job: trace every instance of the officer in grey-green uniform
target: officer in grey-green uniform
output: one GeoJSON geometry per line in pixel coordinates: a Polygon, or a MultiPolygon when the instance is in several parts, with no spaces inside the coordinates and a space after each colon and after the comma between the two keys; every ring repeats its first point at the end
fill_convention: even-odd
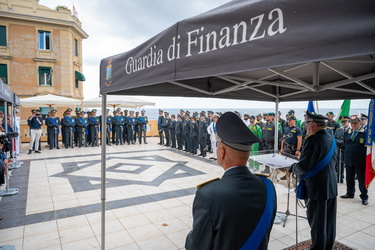
{"type": "Polygon", "coordinates": [[[360,125],[360,117],[353,115],[349,121],[351,123],[351,127],[348,131],[345,136],[345,146],[344,157],[346,172],[347,191],[345,195],[339,196],[342,198],[354,198],[355,190],[355,176],[357,176],[358,181],[358,185],[360,192],[360,196],[363,205],[367,205],[369,196],[368,191],[365,185],[366,154],[365,139],[366,134],[366,130],[360,125]]]}
{"type": "Polygon", "coordinates": [[[177,115],[177,120],[175,125],[175,129],[177,144],[177,149],[182,150],[183,145],[182,132],[182,125],[183,123],[182,118],[180,114],[177,115]]]}
{"type": "Polygon", "coordinates": [[[197,249],[220,249],[224,250],[233,249],[249,249],[248,246],[258,249],[267,249],[274,218],[277,210],[277,202],[276,193],[273,184],[265,178],[253,175],[246,166],[252,144],[260,141],[246,126],[240,118],[235,114],[231,112],[225,112],[217,122],[217,134],[219,138],[217,163],[222,167],[225,172],[221,179],[218,178],[202,184],[198,186],[193,204],[193,224],[192,229],[187,236],[185,246],[186,250],[197,249]],[[259,223],[261,217],[264,218],[264,222],[259,223]]]}
{"type": "Polygon", "coordinates": [[[345,135],[347,132],[349,128],[349,121],[350,117],[346,116],[340,116],[339,118],[342,125],[343,126],[335,130],[334,138],[336,139],[336,142],[339,154],[339,159],[337,162],[336,170],[338,178],[338,183],[343,183],[344,177],[344,161],[345,141],[345,135]]]}

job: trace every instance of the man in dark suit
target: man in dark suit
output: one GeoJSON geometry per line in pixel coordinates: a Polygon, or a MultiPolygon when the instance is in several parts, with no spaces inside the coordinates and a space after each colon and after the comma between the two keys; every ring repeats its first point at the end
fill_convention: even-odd
{"type": "Polygon", "coordinates": [[[291,169],[297,176],[306,175],[312,169],[324,158],[329,154],[332,145],[334,146],[333,153],[327,164],[325,164],[323,169],[311,177],[305,179],[306,195],[307,218],[311,229],[311,234],[312,244],[310,249],[317,249],[321,250],[328,249],[332,249],[335,240],[336,232],[337,190],[337,178],[335,169],[337,158],[337,152],[335,144],[332,144],[332,138],[329,133],[325,130],[327,118],[322,115],[315,114],[307,111],[307,118],[306,122],[307,136],[303,145],[300,159],[298,163],[293,164],[291,169]]]}
{"type": "Polygon", "coordinates": [[[273,185],[270,181],[263,177],[256,176],[251,173],[246,165],[248,160],[250,149],[252,144],[260,141],[246,126],[240,118],[235,114],[231,112],[225,112],[217,122],[217,134],[219,138],[217,153],[217,163],[222,166],[225,172],[222,178],[213,180],[200,185],[198,187],[193,205],[193,228],[189,233],[186,240],[185,246],[187,250],[194,249],[239,249],[243,246],[246,250],[249,245],[257,249],[267,249],[271,230],[276,211],[277,202],[275,190],[273,185]],[[257,225],[261,227],[258,231],[257,225]]]}

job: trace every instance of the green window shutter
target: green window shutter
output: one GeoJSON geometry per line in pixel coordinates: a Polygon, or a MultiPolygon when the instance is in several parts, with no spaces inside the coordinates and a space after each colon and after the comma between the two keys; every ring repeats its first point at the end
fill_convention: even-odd
{"type": "Polygon", "coordinates": [[[85,77],[81,72],[75,71],[75,76],[77,80],[81,81],[85,81],[85,77]]]}
{"type": "Polygon", "coordinates": [[[39,74],[46,74],[44,73],[48,74],[51,73],[51,67],[44,67],[40,66],[39,69],[39,74]]]}
{"type": "Polygon", "coordinates": [[[0,77],[5,84],[8,84],[7,75],[7,64],[0,64],[0,77]]]}
{"type": "Polygon", "coordinates": [[[42,86],[52,86],[52,71],[51,67],[45,67],[41,66],[38,68],[39,76],[39,85],[42,86]],[[45,75],[46,74],[48,75],[45,75]]]}
{"type": "Polygon", "coordinates": [[[6,26],[0,26],[0,46],[7,46],[6,33],[6,26]]]}
{"type": "Polygon", "coordinates": [[[0,77],[7,77],[7,64],[0,64],[0,77]]]}

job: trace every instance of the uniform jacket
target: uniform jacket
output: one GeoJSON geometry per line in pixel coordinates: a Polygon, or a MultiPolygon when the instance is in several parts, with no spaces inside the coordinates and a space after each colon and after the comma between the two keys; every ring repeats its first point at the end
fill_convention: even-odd
{"type": "Polygon", "coordinates": [[[212,122],[211,122],[209,126],[207,127],[207,131],[210,136],[210,140],[215,142],[216,140],[216,123],[212,122]],[[215,125],[215,129],[214,127],[215,125]]]}
{"type": "Polygon", "coordinates": [[[164,122],[164,116],[163,115],[159,115],[158,120],[158,130],[162,129],[162,126],[164,122]]]}
{"type": "Polygon", "coordinates": [[[190,122],[190,136],[193,137],[197,137],[199,133],[199,126],[197,122],[190,122]]]}
{"type": "Polygon", "coordinates": [[[45,122],[46,125],[48,129],[54,130],[54,128],[58,128],[60,125],[60,119],[57,117],[48,117],[45,122]],[[52,119],[56,122],[54,122],[51,120],[52,119]]]}
{"type": "Polygon", "coordinates": [[[208,133],[207,130],[208,125],[207,124],[204,120],[204,122],[200,121],[199,126],[199,137],[202,138],[206,138],[208,133]]]}
{"type": "Polygon", "coordinates": [[[366,131],[365,129],[361,127],[358,131],[358,132],[356,136],[352,141],[352,136],[354,131],[350,128],[348,130],[346,134],[345,135],[345,142],[344,157],[345,165],[350,166],[351,166],[356,162],[360,164],[358,165],[363,165],[363,168],[365,168],[366,156],[366,152],[365,141],[366,131]]]}
{"type": "MultiPolygon", "coordinates": [[[[321,160],[327,155],[331,147],[332,140],[331,137],[326,130],[319,130],[314,134],[306,138],[302,150],[299,162],[293,165],[292,170],[299,176],[306,173],[321,160]]],[[[337,177],[335,169],[337,158],[337,150],[336,151],[326,167],[314,176],[306,179],[305,184],[307,194],[307,198],[315,200],[325,200],[335,198],[337,195],[337,177]]]]}
{"type": "MultiPolygon", "coordinates": [[[[193,228],[189,233],[186,240],[185,246],[187,250],[196,249],[202,250],[209,249],[218,249],[225,250],[240,249],[249,238],[263,213],[266,201],[266,187],[262,179],[251,173],[246,166],[241,166],[226,171],[221,179],[211,182],[198,189],[193,204],[193,228]]],[[[273,223],[272,222],[266,234],[261,243],[259,249],[267,249],[269,238],[273,223]]],[[[274,202],[273,222],[277,207],[276,193],[274,191],[274,202]]]]}

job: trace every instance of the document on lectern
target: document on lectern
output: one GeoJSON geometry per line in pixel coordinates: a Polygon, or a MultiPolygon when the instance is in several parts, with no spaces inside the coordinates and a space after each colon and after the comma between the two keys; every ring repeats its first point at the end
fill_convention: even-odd
{"type": "Polygon", "coordinates": [[[294,164],[298,162],[298,160],[294,159],[295,157],[290,155],[275,153],[267,153],[260,151],[256,152],[253,152],[251,156],[250,155],[249,160],[257,162],[261,164],[266,165],[272,168],[282,168],[289,167],[294,164]]]}

